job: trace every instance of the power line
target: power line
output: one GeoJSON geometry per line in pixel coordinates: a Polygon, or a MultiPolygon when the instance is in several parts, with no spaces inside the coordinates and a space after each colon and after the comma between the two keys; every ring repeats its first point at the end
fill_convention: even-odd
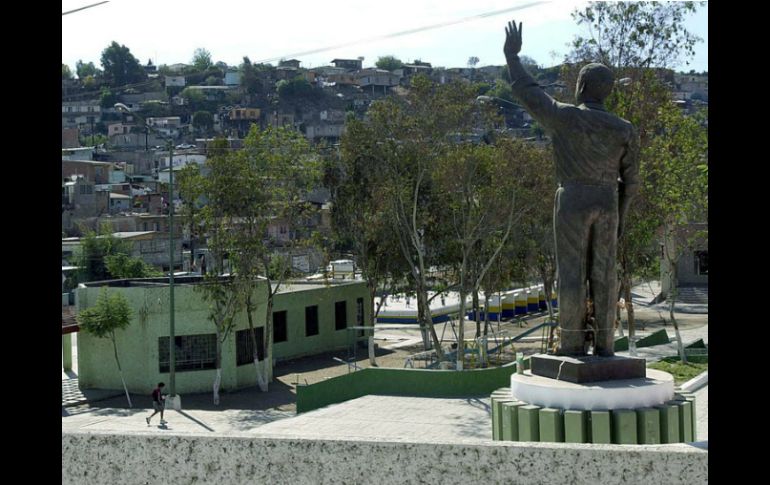
{"type": "Polygon", "coordinates": [[[86,9],[100,5],[107,3],[109,3],[109,0],[105,0],[107,1],[104,1],[89,5],[83,7],[68,11],[64,12],[62,12],[62,16],[77,12],[86,9]]]}
{"type": "Polygon", "coordinates": [[[494,16],[509,12],[520,10],[548,2],[544,1],[537,1],[514,7],[489,12],[466,17],[456,20],[448,21],[389,34],[371,37],[359,40],[344,43],[312,50],[299,52],[261,60],[256,62],[257,64],[269,62],[323,52],[353,45],[358,45],[375,41],[398,37],[434,29],[494,16]]]}

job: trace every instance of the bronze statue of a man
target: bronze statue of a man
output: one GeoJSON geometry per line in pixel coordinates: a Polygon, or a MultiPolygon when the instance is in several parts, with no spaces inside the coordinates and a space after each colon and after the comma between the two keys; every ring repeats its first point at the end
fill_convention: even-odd
{"type": "Polygon", "coordinates": [[[614,356],[613,337],[617,299],[616,264],[617,240],[622,235],[623,222],[631,200],[638,189],[638,138],[632,124],[604,110],[603,102],[610,93],[614,83],[612,72],[605,65],[592,63],[582,68],[577,81],[576,93],[577,105],[557,102],[542,89],[524,69],[518,57],[522,45],[521,24],[508,23],[504,47],[514,98],[541,124],[552,139],[558,185],[554,210],[554,229],[558,278],[560,338],[559,355],[585,356],[586,329],[585,322],[587,297],[593,301],[595,322],[594,355],[614,356]]]}

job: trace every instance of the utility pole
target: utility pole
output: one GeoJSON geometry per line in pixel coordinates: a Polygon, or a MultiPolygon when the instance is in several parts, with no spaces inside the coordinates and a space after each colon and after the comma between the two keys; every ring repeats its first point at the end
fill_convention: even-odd
{"type": "Polygon", "coordinates": [[[175,323],[174,290],[174,242],[173,233],[174,227],[173,178],[173,142],[170,138],[168,141],[169,151],[169,226],[168,230],[169,234],[169,286],[170,316],[170,335],[169,339],[170,359],[170,396],[176,396],[175,387],[175,323]]]}

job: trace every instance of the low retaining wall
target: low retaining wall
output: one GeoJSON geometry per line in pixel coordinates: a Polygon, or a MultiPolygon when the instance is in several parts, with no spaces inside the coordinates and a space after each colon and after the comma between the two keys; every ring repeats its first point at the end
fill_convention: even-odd
{"type": "MultiPolygon", "coordinates": [[[[423,397],[464,397],[478,395],[487,395],[499,388],[510,385],[510,376],[516,371],[515,362],[501,367],[460,371],[446,370],[368,368],[306,386],[297,386],[297,413],[307,412],[321,407],[372,394],[423,397]]],[[[525,362],[525,368],[528,368],[528,358],[525,362]]]]}
{"type": "Polygon", "coordinates": [[[440,483],[444,484],[493,483],[522,484],[554,483],[615,485],[620,484],[683,484],[708,483],[708,451],[697,447],[679,444],[650,446],[587,445],[485,442],[476,444],[297,439],[280,437],[248,435],[244,433],[223,435],[196,433],[177,435],[139,432],[129,433],[87,432],[62,432],[62,484],[88,485],[92,484],[225,483],[229,484],[276,483],[314,484],[319,483],[440,483]]]}

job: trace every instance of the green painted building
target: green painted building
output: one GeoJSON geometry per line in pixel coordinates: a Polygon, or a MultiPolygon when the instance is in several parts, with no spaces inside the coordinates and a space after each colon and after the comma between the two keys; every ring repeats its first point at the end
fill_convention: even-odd
{"type": "MultiPolygon", "coordinates": [[[[363,332],[348,327],[370,325],[370,306],[366,284],[361,281],[303,281],[285,283],[274,298],[273,315],[274,328],[272,353],[274,362],[343,348],[355,344],[356,339],[364,339],[363,332]]],[[[77,289],[76,305],[79,311],[94,305],[102,287],[122,293],[127,299],[132,310],[132,319],[128,327],[115,333],[126,385],[130,392],[145,393],[160,381],[169,382],[169,288],[166,279],[156,278],[89,283],[77,289]]],[[[216,337],[214,325],[209,319],[209,305],[195,288],[201,281],[201,277],[177,277],[174,286],[175,308],[176,389],[179,394],[210,391],[215,377],[216,337]]],[[[111,342],[80,331],[78,337],[78,375],[81,389],[122,389],[111,342]]],[[[222,389],[229,390],[256,385],[256,375],[246,313],[242,311],[236,315],[233,329],[222,344],[222,389]]],[[[267,300],[267,283],[259,280],[253,288],[257,309],[253,316],[258,347],[262,348],[267,300]]]]}

